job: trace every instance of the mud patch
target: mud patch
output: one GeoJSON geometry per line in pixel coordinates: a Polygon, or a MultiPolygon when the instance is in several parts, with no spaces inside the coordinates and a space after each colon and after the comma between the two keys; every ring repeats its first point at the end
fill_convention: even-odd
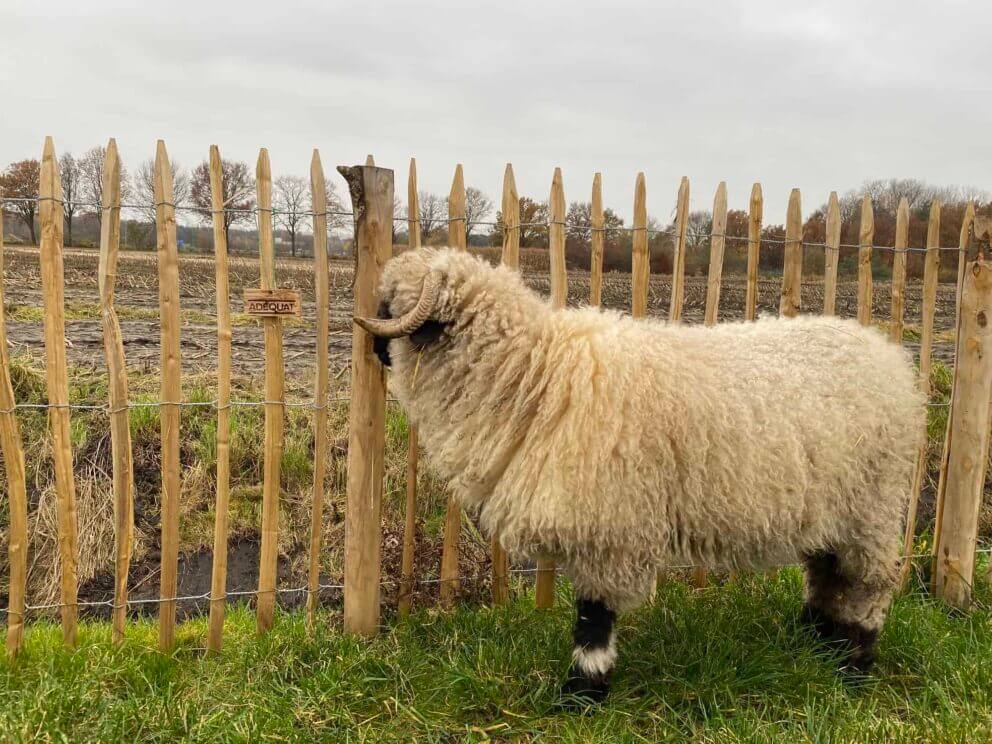
{"type": "MultiPolygon", "coordinates": [[[[159,603],[155,601],[159,595],[160,555],[155,550],[139,563],[132,566],[129,577],[129,601],[140,602],[129,607],[129,616],[157,616],[159,603]]],[[[228,549],[227,591],[231,593],[256,591],[258,585],[260,544],[257,539],[240,539],[231,542],[228,549]]],[[[212,550],[205,550],[180,557],[178,569],[178,597],[204,595],[210,591],[213,561],[212,550]]],[[[107,601],[113,599],[113,576],[106,573],[81,586],[79,595],[80,601],[107,601]]],[[[204,598],[192,600],[184,600],[177,603],[177,618],[182,620],[207,614],[210,602],[204,598]]],[[[280,556],[277,567],[278,586],[298,587],[306,582],[291,574],[288,560],[280,556]]],[[[276,595],[278,605],[287,609],[304,605],[305,592],[287,592],[276,595]]],[[[109,619],[111,609],[105,606],[81,607],[80,616],[96,619],[109,619]]],[[[256,597],[252,594],[228,597],[229,604],[254,604],[256,597]]]]}

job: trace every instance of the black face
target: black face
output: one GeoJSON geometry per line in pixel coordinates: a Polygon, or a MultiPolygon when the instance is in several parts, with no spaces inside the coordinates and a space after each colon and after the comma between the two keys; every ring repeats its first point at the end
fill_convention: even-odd
{"type": "MultiPolygon", "coordinates": [[[[383,366],[387,367],[391,367],[391,361],[388,349],[389,339],[377,337],[373,337],[373,350],[383,366]]],[[[380,319],[390,319],[390,315],[387,303],[380,303],[377,317],[380,319]]]]}
{"type": "MultiPolygon", "coordinates": [[[[437,341],[443,335],[446,324],[441,322],[429,319],[417,329],[410,334],[409,338],[414,347],[419,349],[437,341]]],[[[373,337],[373,350],[383,366],[391,367],[391,359],[388,347],[390,339],[373,337]]],[[[381,319],[391,319],[387,304],[381,302],[377,316],[381,319]]]]}

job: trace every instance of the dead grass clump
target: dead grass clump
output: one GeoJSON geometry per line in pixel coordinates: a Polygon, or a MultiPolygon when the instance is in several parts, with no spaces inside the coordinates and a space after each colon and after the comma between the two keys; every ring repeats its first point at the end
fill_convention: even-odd
{"type": "MultiPolygon", "coordinates": [[[[77,571],[79,583],[83,585],[101,576],[114,573],[115,541],[113,522],[113,501],[109,476],[90,462],[85,468],[77,469],[75,483],[76,499],[78,552],[77,571]]],[[[53,481],[49,482],[39,495],[37,506],[29,516],[29,547],[28,596],[33,603],[50,603],[58,600],[61,571],[58,532],[58,502],[53,481]]],[[[135,527],[133,560],[141,560],[147,551],[149,541],[145,532],[135,527]]]]}

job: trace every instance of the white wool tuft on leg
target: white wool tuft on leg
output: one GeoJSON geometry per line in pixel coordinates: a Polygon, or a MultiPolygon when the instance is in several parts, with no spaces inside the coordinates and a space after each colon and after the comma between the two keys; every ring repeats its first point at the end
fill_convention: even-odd
{"type": "Polygon", "coordinates": [[[611,672],[617,660],[617,654],[615,640],[615,634],[611,632],[607,647],[596,647],[590,648],[577,645],[573,650],[573,663],[588,677],[602,677],[611,672]]]}

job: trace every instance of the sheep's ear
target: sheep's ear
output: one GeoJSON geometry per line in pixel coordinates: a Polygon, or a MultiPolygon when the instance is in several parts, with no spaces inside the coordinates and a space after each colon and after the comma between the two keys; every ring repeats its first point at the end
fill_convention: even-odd
{"type": "Polygon", "coordinates": [[[428,320],[408,336],[412,344],[418,347],[423,347],[436,342],[444,334],[447,324],[434,320],[428,320]]]}

